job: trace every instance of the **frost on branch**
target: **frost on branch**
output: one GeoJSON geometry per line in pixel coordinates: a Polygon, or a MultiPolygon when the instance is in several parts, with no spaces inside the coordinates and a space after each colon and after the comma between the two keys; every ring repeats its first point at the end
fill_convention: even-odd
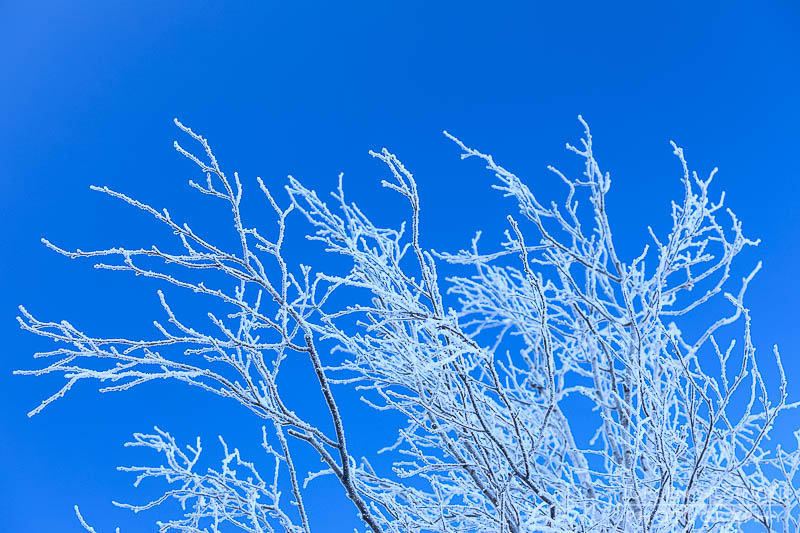
{"type": "Polygon", "coordinates": [[[380,228],[344,194],[341,177],[330,203],[290,176],[285,209],[259,178],[258,184],[274,219],[271,227],[259,230],[241,213],[242,185],[237,174],[225,175],[205,139],[176,121],[177,126],[203,149],[201,156],[175,145],[206,177],[190,187],[229,206],[236,245],[226,249],[160,210],[104,187],[93,187],[157,219],[176,239],[174,252],[158,247],[68,251],[45,240],[46,246],[68,257],[91,259],[97,268],[131,272],[216,300],[206,323],[187,323],[158,291],[164,314],[150,340],[96,336],[68,323],[42,321],[22,307],[21,328],[56,342],[54,350],[37,354],[51,364],[22,374],[62,373],[67,383],[30,413],[35,414],[83,380],[101,381],[101,391],[121,391],[155,379],[177,381],[238,402],[273,429],[262,434],[266,456],[247,463],[224,444],[222,470],[195,471],[199,445],[182,450],[167,433],[135,434],[133,443],[162,453],[167,466],[125,468],[139,477],[165,480],[171,488],[148,504],[124,505],[139,512],[172,498],[181,503],[185,516],[159,523],[162,531],[216,531],[223,525],[247,531],[312,531],[316,515],[302,502],[306,484],[321,475],[334,476],[365,527],[374,532],[591,531],[607,532],[744,531],[755,525],[767,531],[797,531],[799,453],[765,447],[779,412],[790,408],[779,351],[773,350],[781,381],[775,391],[763,379],[750,334],[751,318],[743,296],[760,263],[738,285],[731,282],[732,261],[751,241],[743,235],[740,220],[709,196],[712,180],[690,172],[682,150],[675,145],[684,197],[671,205],[671,230],[662,236],[650,229],[651,242],[633,259],[618,255],[605,203],[612,182],[596,161],[589,129],[581,118],[586,133],[579,146],[566,146],[584,162],[584,173],[576,179],[550,168],[567,189],[563,203],[545,203],[513,173],[450,135],[465,158],[480,159],[496,177],[493,187],[517,204],[502,241],[487,253],[479,249],[479,232],[467,250],[440,254],[424,247],[420,223],[421,204],[413,174],[388,150],[371,154],[389,170],[383,184],[408,206],[409,219],[395,228],[380,228]],[[375,410],[401,413],[407,421],[377,466],[350,453],[347,432],[335,390],[354,387],[375,410]],[[288,357],[301,358],[314,370],[320,408],[326,410],[330,429],[322,429],[297,414],[282,398],[278,373],[288,357]],[[284,260],[286,228],[293,210],[311,226],[310,240],[349,262],[346,271],[324,272],[284,260]],[[324,464],[323,470],[301,475],[294,451],[308,446],[324,464]],[[727,304],[728,313],[711,319],[712,300],[727,304]],[[272,469],[262,477],[257,466],[266,460],[272,469]],[[593,408],[578,410],[574,397],[593,408]]]}

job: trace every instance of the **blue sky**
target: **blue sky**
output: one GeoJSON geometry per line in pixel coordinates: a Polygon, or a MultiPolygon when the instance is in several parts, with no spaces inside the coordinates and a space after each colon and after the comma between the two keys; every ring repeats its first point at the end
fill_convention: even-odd
{"type": "MultiPolygon", "coordinates": [[[[762,259],[765,265],[748,293],[757,344],[766,358],[773,343],[780,344],[789,376],[800,375],[797,277],[800,160],[797,156],[800,10],[791,2],[525,2],[201,2],[28,2],[0,3],[0,176],[3,192],[0,196],[0,327],[6,340],[0,378],[3,406],[0,410],[0,513],[3,531],[80,531],[70,508],[77,502],[100,531],[119,524],[124,532],[152,530],[156,513],[137,516],[111,506],[110,499],[141,502],[153,492],[132,490],[130,476],[113,469],[141,458],[121,446],[131,433],[159,425],[187,441],[200,433],[211,455],[217,454],[216,433],[255,456],[260,424],[228,405],[179,387],[152,385],[131,393],[101,396],[87,383],[31,420],[24,415],[59,386],[59,380],[11,376],[12,369],[32,367],[31,353],[47,346],[16,328],[16,305],[23,304],[43,319],[67,319],[101,335],[146,334],[158,312],[155,283],[93,270],[89,264],[58,257],[38,242],[42,235],[71,248],[150,244],[155,225],[126,207],[87,189],[90,184],[107,185],[213,228],[186,181],[197,174],[172,149],[175,116],[210,139],[223,166],[238,171],[253,194],[257,175],[279,190],[290,173],[322,193],[335,187],[339,171],[360,205],[389,221],[400,219],[403,206],[377,185],[385,172],[366,152],[384,146],[396,152],[417,177],[424,205],[423,230],[428,246],[438,249],[463,248],[475,230],[498,239],[511,205],[490,194],[491,177],[477,165],[459,161],[457,149],[440,133],[445,128],[526,178],[535,190],[558,191],[546,164],[579,170],[562,145],[580,138],[579,112],[591,123],[601,164],[612,173],[611,218],[629,258],[646,242],[646,225],[666,226],[669,201],[681,193],[679,169],[667,142],[672,139],[685,148],[690,164],[702,174],[719,165],[716,190],[727,190],[728,204],[744,222],[746,233],[764,243],[742,255],[743,269],[762,259]]],[[[329,531],[345,531],[353,516],[322,481],[311,496],[316,515],[328,517],[329,531]]],[[[381,423],[352,414],[352,426],[363,432],[381,423]]],[[[800,423],[789,416],[775,438],[785,439],[800,423]]],[[[790,397],[800,400],[800,382],[795,378],[790,397]]]]}

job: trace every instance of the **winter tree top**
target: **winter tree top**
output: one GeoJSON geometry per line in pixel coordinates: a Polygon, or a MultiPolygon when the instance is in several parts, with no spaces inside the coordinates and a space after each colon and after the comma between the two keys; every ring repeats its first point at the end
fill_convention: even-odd
{"type": "MultiPolygon", "coordinates": [[[[167,487],[150,503],[119,504],[139,512],[175,498],[184,514],[158,523],[161,531],[309,532],[319,530],[303,500],[305,485],[321,474],[334,477],[367,530],[377,532],[601,532],[746,531],[755,525],[766,531],[798,531],[797,452],[768,449],[766,439],[779,414],[790,407],[778,348],[766,362],[756,356],[744,294],[759,265],[741,281],[731,279],[731,263],[744,247],[758,244],[744,236],[741,223],[710,190],[714,173],[704,178],[690,171],[680,147],[672,146],[682,169],[683,198],[671,204],[672,227],[629,260],[617,252],[606,207],[611,180],[596,161],[588,126],[579,145],[566,147],[585,162],[584,174],[572,178],[551,167],[552,175],[567,186],[563,202],[546,204],[515,174],[448,134],[467,158],[480,159],[495,176],[494,188],[517,204],[502,242],[483,245],[478,233],[469,247],[453,254],[425,248],[420,223],[421,204],[413,174],[388,150],[372,153],[389,171],[382,184],[408,205],[408,221],[397,227],[380,227],[346,197],[341,184],[327,201],[290,176],[288,205],[282,205],[259,178],[258,184],[271,210],[272,224],[256,228],[243,211],[240,176],[225,174],[205,138],[175,120],[198,150],[175,146],[206,178],[190,187],[229,206],[236,247],[224,248],[163,211],[105,187],[93,187],[157,219],[174,236],[176,246],[71,251],[45,240],[46,245],[64,256],[92,260],[97,268],[130,272],[216,299],[225,313],[209,312],[206,323],[191,323],[174,312],[165,294],[159,291],[163,312],[150,339],[99,336],[67,322],[48,322],[21,308],[21,328],[54,341],[54,350],[36,354],[46,365],[19,374],[62,374],[67,383],[30,413],[35,414],[83,380],[97,381],[104,391],[123,391],[153,380],[167,380],[236,401],[262,421],[264,456],[244,458],[221,439],[222,466],[207,471],[196,467],[202,445],[181,446],[165,431],[135,435],[129,445],[148,448],[161,455],[161,466],[124,467],[141,481],[157,477],[167,487]],[[336,391],[355,386],[374,410],[399,412],[407,421],[388,450],[393,468],[373,468],[369,457],[354,457],[348,443],[360,437],[344,425],[336,391]],[[300,358],[313,368],[319,393],[332,429],[324,429],[301,417],[282,395],[278,376],[287,358],[300,358]],[[346,272],[326,272],[284,260],[287,224],[307,225],[310,239],[349,262],[346,272]],[[321,472],[295,460],[298,447],[309,447],[325,465],[321,472]],[[777,389],[768,386],[758,367],[776,363],[781,377],[777,389]],[[710,320],[703,304],[722,298],[730,312],[710,320]],[[577,414],[564,406],[569,397],[582,397],[593,408],[577,414]],[[738,342],[721,343],[722,328],[739,328],[738,342]],[[686,321],[706,323],[699,334],[682,334],[686,321]],[[588,425],[594,432],[592,438],[580,438],[588,425]]],[[[94,529],[77,513],[87,532],[94,529]]]]}

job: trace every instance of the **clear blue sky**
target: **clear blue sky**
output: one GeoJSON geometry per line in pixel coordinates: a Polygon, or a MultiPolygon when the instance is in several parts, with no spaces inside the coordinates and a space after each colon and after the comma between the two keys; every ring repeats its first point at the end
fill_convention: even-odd
{"type": "MultiPolygon", "coordinates": [[[[773,342],[782,347],[794,399],[800,399],[798,244],[798,143],[800,62],[800,11],[794,2],[597,2],[154,2],[146,0],[104,2],[0,2],[0,219],[0,323],[5,341],[0,374],[0,532],[80,531],[70,508],[77,502],[100,531],[152,531],[157,512],[138,516],[111,506],[110,499],[141,502],[152,492],[131,489],[132,478],[113,467],[146,459],[120,447],[130,434],[158,425],[185,440],[201,434],[211,457],[220,452],[214,436],[221,432],[256,459],[260,423],[239,410],[182,387],[151,385],[133,393],[101,396],[87,383],[31,420],[24,414],[61,384],[59,380],[11,376],[12,369],[32,367],[31,353],[47,346],[17,328],[14,318],[21,303],[44,319],[67,319],[98,335],[147,334],[157,309],[154,284],[107,272],[56,255],[39,244],[42,235],[70,248],[149,244],[154,225],[134,211],[87,189],[90,184],[109,185],[201,224],[206,223],[185,180],[196,173],[170,147],[178,132],[170,121],[175,116],[210,138],[223,165],[239,172],[253,194],[257,174],[278,189],[290,172],[321,192],[334,188],[340,170],[360,203],[388,219],[403,212],[377,183],[386,173],[366,152],[385,145],[397,153],[417,176],[423,198],[425,242],[436,249],[461,249],[477,228],[498,239],[505,209],[513,208],[489,192],[490,177],[477,165],[459,162],[458,150],[440,134],[445,128],[547,191],[558,190],[544,166],[554,162],[570,172],[579,169],[562,147],[580,136],[579,112],[591,123],[601,164],[612,173],[611,218],[630,257],[646,239],[645,224],[665,227],[669,200],[680,194],[679,169],[667,142],[672,138],[685,148],[691,165],[703,174],[718,165],[717,190],[725,189],[749,236],[762,238],[763,245],[742,255],[744,268],[763,258],[764,267],[749,292],[757,344],[766,358],[773,342]]],[[[353,514],[320,483],[311,496],[314,515],[330,517],[318,531],[347,531],[353,514]]],[[[353,428],[380,427],[380,421],[351,415],[353,428]]],[[[798,416],[784,419],[783,438],[800,425],[798,416]]]]}

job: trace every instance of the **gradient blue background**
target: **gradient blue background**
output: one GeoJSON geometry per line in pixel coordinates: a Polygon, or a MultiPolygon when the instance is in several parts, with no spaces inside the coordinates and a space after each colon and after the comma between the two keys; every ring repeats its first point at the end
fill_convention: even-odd
{"type": "MultiPolygon", "coordinates": [[[[798,244],[798,107],[800,11],[793,2],[664,2],[644,8],[641,3],[335,2],[0,2],[0,326],[4,343],[0,375],[0,532],[81,531],[70,510],[76,502],[99,531],[153,531],[158,511],[137,516],[111,506],[110,500],[143,502],[153,491],[131,489],[132,478],[113,467],[148,459],[121,447],[131,433],[159,425],[185,440],[201,434],[211,457],[219,456],[218,432],[258,460],[259,422],[234,406],[183,387],[154,384],[126,394],[100,396],[87,382],[32,420],[24,414],[60,385],[60,380],[11,376],[12,369],[32,367],[31,353],[48,345],[16,328],[16,305],[23,304],[43,319],[65,318],[98,335],[149,335],[151,319],[159,317],[154,283],[91,268],[48,252],[38,241],[42,235],[71,248],[150,244],[155,225],[135,211],[87,189],[90,184],[110,185],[197,224],[212,226],[217,213],[185,185],[197,173],[170,148],[178,133],[170,121],[175,116],[210,138],[224,167],[238,171],[254,196],[256,174],[279,190],[289,172],[321,192],[332,189],[341,170],[353,197],[388,224],[399,221],[405,207],[377,184],[386,173],[365,151],[387,145],[416,173],[423,199],[425,244],[438,249],[461,249],[476,229],[484,229],[487,244],[500,237],[504,211],[514,208],[488,189],[491,177],[476,164],[459,162],[457,149],[439,133],[445,128],[527,178],[534,189],[555,197],[562,189],[544,167],[553,162],[570,172],[579,171],[579,163],[563,151],[563,142],[580,138],[579,112],[591,123],[601,164],[612,173],[611,218],[628,259],[646,242],[645,224],[666,228],[669,200],[680,195],[679,169],[667,142],[672,139],[684,146],[691,165],[704,174],[718,164],[717,190],[728,191],[728,203],[744,222],[747,235],[764,239],[761,246],[742,255],[743,269],[763,258],[765,267],[752,285],[749,299],[758,347],[768,363],[771,343],[780,344],[791,381],[790,398],[800,399],[798,244]]],[[[318,531],[352,531],[353,512],[329,482],[319,481],[308,494],[318,531]]],[[[386,435],[380,418],[347,401],[347,421],[355,434],[386,435]]],[[[775,435],[786,441],[800,418],[790,414],[775,435]]],[[[295,399],[314,398],[298,380],[295,399]]]]}

